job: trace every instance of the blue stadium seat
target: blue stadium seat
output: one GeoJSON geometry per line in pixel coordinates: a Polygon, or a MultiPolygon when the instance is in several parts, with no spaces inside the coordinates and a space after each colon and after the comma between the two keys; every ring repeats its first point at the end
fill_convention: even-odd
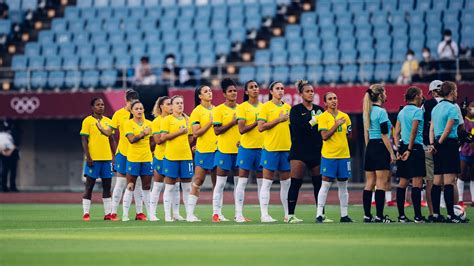
{"type": "Polygon", "coordinates": [[[414,8],[415,7],[414,4],[415,1],[411,0],[400,0],[399,3],[398,10],[405,11],[412,11],[414,8]]]}
{"type": "MultiPolygon", "coordinates": [[[[380,25],[376,27],[374,27],[373,36],[378,39],[381,38],[385,38],[389,36],[390,36],[390,26],[387,24],[383,24],[385,25],[380,25]]],[[[395,26],[394,29],[395,30],[396,30],[395,26]]],[[[406,36],[406,33],[405,34],[406,36]]]]}
{"type": "Polygon", "coordinates": [[[359,68],[358,79],[359,81],[364,82],[368,82],[373,81],[374,75],[374,65],[370,63],[368,64],[361,64],[359,68]]]}
{"type": "Polygon", "coordinates": [[[143,5],[146,7],[154,7],[159,5],[159,0],[143,0],[143,5]]]}
{"type": "Polygon", "coordinates": [[[61,44],[73,42],[72,41],[73,38],[71,33],[69,32],[60,32],[56,33],[56,43],[61,44]]]}
{"type": "Polygon", "coordinates": [[[49,70],[57,70],[61,68],[62,62],[62,58],[57,56],[48,56],[50,57],[46,57],[46,59],[45,68],[49,70]]]}
{"type": "Polygon", "coordinates": [[[365,8],[363,0],[352,0],[354,1],[349,1],[349,11],[350,11],[354,13],[358,13],[363,12],[365,8]]]}
{"type": "Polygon", "coordinates": [[[319,14],[326,14],[331,13],[331,4],[327,2],[321,2],[316,5],[316,13],[319,14]]]}
{"type": "Polygon", "coordinates": [[[392,33],[392,37],[395,39],[400,38],[406,38],[407,36],[408,29],[408,25],[406,24],[400,24],[398,25],[393,27],[392,33]]]}
{"type": "Polygon", "coordinates": [[[69,31],[75,34],[84,33],[86,32],[83,32],[85,27],[85,20],[83,19],[70,19],[68,23],[69,24],[68,28],[69,31]]]}
{"type": "Polygon", "coordinates": [[[254,3],[252,4],[245,4],[245,13],[247,18],[255,16],[260,16],[260,8],[259,4],[254,3]]]}
{"type": "Polygon", "coordinates": [[[359,39],[363,38],[362,39],[369,37],[371,37],[372,29],[373,28],[369,25],[360,25],[356,27],[356,31],[355,33],[357,38],[359,39]]]}
{"type": "Polygon", "coordinates": [[[97,56],[102,57],[110,54],[110,45],[108,44],[99,44],[94,46],[94,54],[97,56]]]}
{"type": "MultiPolygon", "coordinates": [[[[117,18],[112,18],[114,19],[106,19],[104,23],[103,28],[106,32],[116,32],[120,30],[120,28],[121,20],[117,18]]],[[[128,23],[124,23],[124,26],[127,27],[127,25],[131,24],[129,21],[128,23]]],[[[136,30],[136,24],[134,25],[135,27],[136,30]]]]}
{"type": "Polygon", "coordinates": [[[391,11],[390,14],[389,20],[392,26],[393,25],[395,29],[397,26],[402,24],[406,24],[406,15],[405,11],[391,11]]]}
{"type": "Polygon", "coordinates": [[[375,61],[378,62],[389,62],[391,58],[391,50],[386,50],[378,49],[376,52],[376,57],[375,61]]]}
{"type": "MultiPolygon", "coordinates": [[[[130,9],[130,13],[129,18],[135,19],[139,19],[146,18],[146,10],[144,6],[141,6],[141,2],[139,5],[135,6],[133,6],[131,4],[130,0],[129,1],[129,6],[131,6],[133,7],[130,9]]],[[[131,1],[140,2],[142,1],[140,0],[131,0],[131,1]]]]}
{"type": "Polygon", "coordinates": [[[196,54],[191,54],[183,56],[182,66],[190,68],[190,67],[194,67],[197,66],[198,62],[198,55],[196,54]]]}
{"type": "Polygon", "coordinates": [[[239,29],[232,29],[231,33],[230,38],[232,42],[240,41],[241,42],[245,40],[246,36],[246,30],[242,28],[237,28],[239,29]]]}
{"type": "Polygon", "coordinates": [[[123,1],[125,0],[112,0],[110,4],[109,1],[110,0],[94,0],[94,6],[97,7],[105,7],[109,5],[109,4],[112,5],[117,5],[125,2],[123,1]],[[118,4],[113,4],[116,3],[118,4]]]}
{"type": "Polygon", "coordinates": [[[81,73],[78,71],[67,71],[65,79],[64,85],[69,88],[78,87],[80,86],[81,78],[81,73]]]}
{"type": "Polygon", "coordinates": [[[301,51],[294,51],[289,53],[288,62],[291,65],[299,65],[304,63],[305,61],[305,52],[301,51]]]}
{"type": "Polygon", "coordinates": [[[375,54],[375,51],[372,49],[366,49],[364,50],[360,50],[359,53],[359,62],[364,63],[368,63],[373,62],[375,54]]]}
{"type": "Polygon", "coordinates": [[[416,3],[416,9],[422,11],[427,11],[431,9],[431,0],[417,0],[416,3]]]}
{"type": "Polygon", "coordinates": [[[86,30],[91,33],[98,35],[99,35],[102,29],[102,24],[103,24],[102,20],[98,19],[91,19],[87,21],[86,26],[86,30]]]}
{"type": "Polygon", "coordinates": [[[392,11],[397,9],[397,1],[395,0],[390,0],[392,1],[388,0],[384,0],[386,1],[382,1],[382,10],[385,11],[392,11]]]}
{"type": "Polygon", "coordinates": [[[113,19],[113,9],[109,7],[104,7],[97,9],[97,18],[104,20],[109,19],[113,19]]]}
{"type": "Polygon", "coordinates": [[[379,25],[385,24],[388,23],[388,12],[386,11],[380,11],[379,14],[373,16],[372,15],[370,20],[372,24],[376,27],[379,25]]]}
{"type": "Polygon", "coordinates": [[[390,72],[390,65],[388,64],[377,64],[375,67],[374,73],[374,77],[375,81],[380,82],[387,81],[389,80],[390,72]]]}
{"type": "Polygon", "coordinates": [[[113,43],[112,46],[112,55],[115,56],[127,55],[128,53],[128,45],[124,43],[113,43]]]}
{"type": "Polygon", "coordinates": [[[340,26],[347,25],[352,25],[352,15],[350,14],[340,14],[336,16],[336,25],[340,26]]]}
{"type": "Polygon", "coordinates": [[[342,52],[347,51],[353,51],[355,46],[356,40],[353,36],[354,35],[345,35],[338,40],[340,40],[339,47],[339,48],[342,52]]]}
{"type": "Polygon", "coordinates": [[[247,18],[245,22],[245,27],[248,29],[259,29],[261,25],[262,19],[260,16],[256,15],[257,16],[247,17],[247,18]]]}
{"type": "Polygon", "coordinates": [[[316,24],[316,13],[312,12],[303,12],[301,15],[300,21],[301,25],[305,25],[304,26],[308,25],[312,25],[316,24]]]}
{"type": "Polygon", "coordinates": [[[290,53],[296,51],[302,51],[303,49],[303,40],[301,38],[297,38],[299,39],[287,40],[287,48],[290,53]]]}
{"type": "Polygon", "coordinates": [[[278,65],[283,65],[287,64],[288,54],[286,51],[272,51],[272,63],[278,65]]]}
{"type": "Polygon", "coordinates": [[[341,15],[347,15],[348,6],[347,2],[341,1],[339,2],[333,2],[332,7],[332,11],[334,14],[341,15]]]}
{"type": "Polygon", "coordinates": [[[187,29],[180,30],[179,35],[179,39],[182,41],[190,41],[194,40],[195,36],[195,34],[194,29],[188,27],[187,29]]]}
{"type": "MultiPolygon", "coordinates": [[[[358,39],[356,46],[357,50],[373,50],[374,45],[373,47],[374,39],[371,37],[368,37],[364,38],[358,38],[357,41],[358,39]]],[[[388,45],[388,49],[389,48],[392,46],[388,45]]],[[[378,49],[380,49],[379,47],[378,49]]]]}
{"type": "Polygon", "coordinates": [[[324,28],[328,26],[333,26],[334,24],[334,15],[330,13],[329,14],[319,15],[319,25],[321,25],[323,29],[324,28]]]}
{"type": "Polygon", "coordinates": [[[303,36],[305,39],[309,37],[313,38],[317,36],[319,36],[319,26],[315,25],[306,25],[308,26],[304,26],[303,31],[303,36]]]}
{"type": "Polygon", "coordinates": [[[376,0],[366,0],[365,7],[366,10],[373,13],[374,12],[376,12],[380,10],[382,1],[376,0]]]}
{"type": "Polygon", "coordinates": [[[345,51],[341,52],[340,61],[342,63],[347,64],[351,64],[356,63],[357,57],[357,52],[356,50],[352,50],[350,51],[345,51]]]}
{"type": "Polygon", "coordinates": [[[211,67],[215,65],[215,61],[216,57],[214,53],[210,53],[206,54],[201,53],[199,56],[199,65],[202,67],[211,67]]]}
{"type": "Polygon", "coordinates": [[[216,53],[219,54],[228,54],[230,52],[231,46],[231,42],[227,40],[224,40],[216,42],[215,49],[216,53]]]}
{"type": "Polygon", "coordinates": [[[323,26],[320,30],[320,36],[323,40],[333,38],[336,36],[337,28],[335,25],[329,25],[327,26],[323,26]]]}
{"type": "Polygon", "coordinates": [[[450,23],[459,23],[459,15],[460,17],[459,11],[450,10],[448,11],[444,11],[443,14],[443,21],[445,24],[450,23]]]}
{"type": "Polygon", "coordinates": [[[228,40],[229,33],[228,29],[216,29],[218,30],[213,30],[212,35],[212,39],[217,42],[224,41],[228,40]]]}
{"type": "Polygon", "coordinates": [[[11,63],[12,70],[16,71],[20,70],[24,70],[27,68],[28,64],[28,59],[26,56],[22,55],[14,55],[12,61],[12,65],[11,63]]]}
{"type": "Polygon", "coordinates": [[[46,45],[42,45],[42,55],[45,56],[52,56],[57,55],[58,51],[58,46],[55,44],[48,44],[46,45]]]}
{"type": "Polygon", "coordinates": [[[336,83],[339,81],[341,69],[340,69],[339,65],[329,65],[325,67],[324,72],[324,76],[323,78],[324,82],[329,83],[336,83]]]}
{"type": "Polygon", "coordinates": [[[85,21],[91,20],[96,18],[97,14],[97,9],[95,8],[90,7],[86,8],[82,8],[80,14],[81,14],[81,18],[87,20],[85,21]]]}
{"type": "Polygon", "coordinates": [[[445,10],[448,6],[448,0],[435,0],[434,2],[433,0],[432,6],[432,10],[445,10]]]}
{"type": "Polygon", "coordinates": [[[146,48],[146,44],[144,43],[138,43],[130,47],[130,54],[133,56],[144,56],[147,52],[146,48]]]}
{"type": "Polygon", "coordinates": [[[424,26],[424,19],[425,15],[423,11],[411,11],[413,12],[409,12],[407,16],[407,21],[409,25],[418,25],[418,28],[422,23],[424,26]]]}
{"type": "Polygon", "coordinates": [[[358,66],[355,64],[346,64],[348,65],[344,65],[341,74],[341,81],[347,83],[353,83],[357,81],[358,73],[358,66]]]}
{"type": "Polygon", "coordinates": [[[397,79],[400,74],[400,72],[402,65],[401,63],[396,63],[391,65],[390,77],[389,78],[392,82],[396,82],[397,79]]]}
{"type": "Polygon", "coordinates": [[[62,67],[66,70],[73,70],[78,69],[79,63],[79,57],[75,55],[65,55],[64,58],[62,67]]]}
{"type": "Polygon", "coordinates": [[[10,10],[9,13],[9,19],[12,23],[16,23],[19,24],[23,23],[24,19],[24,12],[19,10],[10,10]]]}
{"type": "Polygon", "coordinates": [[[65,9],[64,14],[64,18],[67,20],[76,19],[80,17],[80,9],[73,6],[67,6],[65,9]]]}
{"type": "Polygon", "coordinates": [[[52,31],[57,32],[63,32],[67,30],[67,21],[65,19],[61,18],[55,18],[57,19],[53,19],[51,23],[51,27],[52,31]]]}
{"type": "Polygon", "coordinates": [[[77,55],[82,56],[87,56],[93,54],[93,45],[88,43],[84,43],[86,44],[78,45],[77,46],[77,55]]]}
{"type": "Polygon", "coordinates": [[[93,0],[77,0],[77,6],[82,8],[87,7],[92,7],[93,5],[93,0]]]}
{"type": "Polygon", "coordinates": [[[309,81],[313,81],[312,82],[317,84],[322,82],[323,81],[324,71],[324,67],[321,65],[317,65],[319,66],[310,66],[308,67],[306,76],[309,81]]]}
{"type": "Polygon", "coordinates": [[[120,31],[117,32],[109,33],[108,38],[108,42],[113,44],[118,43],[122,43],[125,39],[125,33],[120,31]]]}
{"type": "Polygon", "coordinates": [[[47,83],[49,87],[54,88],[59,88],[63,86],[64,84],[65,73],[62,71],[51,71],[53,72],[49,72],[47,83]]]}
{"type": "Polygon", "coordinates": [[[34,88],[42,88],[46,87],[47,83],[47,72],[45,71],[33,71],[31,77],[31,86],[34,88]]]}
{"type": "Polygon", "coordinates": [[[348,25],[342,25],[338,27],[338,32],[337,34],[339,37],[340,38],[344,36],[353,36],[354,32],[354,26],[350,24],[346,24],[348,25]]]}
{"type": "Polygon", "coordinates": [[[38,36],[38,42],[42,44],[52,44],[54,41],[54,32],[50,31],[51,30],[47,30],[45,31],[41,31],[38,36]]]}
{"type": "Polygon", "coordinates": [[[425,19],[426,24],[431,26],[432,25],[438,25],[441,23],[442,15],[442,11],[438,11],[432,10],[428,12],[426,12],[425,19]]]}
{"type": "Polygon", "coordinates": [[[96,67],[96,63],[97,59],[94,55],[87,55],[85,56],[81,56],[80,61],[80,65],[79,65],[81,69],[93,69],[96,67]]]}
{"type": "Polygon", "coordinates": [[[257,82],[262,83],[269,83],[271,80],[271,67],[267,66],[263,66],[265,67],[259,67],[257,68],[257,72],[255,77],[257,82]]]}
{"type": "Polygon", "coordinates": [[[278,66],[273,68],[272,80],[276,80],[280,81],[284,83],[287,83],[289,78],[289,68],[286,66],[278,66]]]}
{"type": "Polygon", "coordinates": [[[38,1],[36,0],[22,0],[22,7],[21,5],[22,10],[35,10],[37,9],[38,1]]]}
{"type": "Polygon", "coordinates": [[[21,1],[15,0],[7,0],[6,2],[7,6],[8,4],[9,10],[14,10],[16,11],[21,10],[21,1]]]}
{"type": "Polygon", "coordinates": [[[306,67],[302,65],[294,65],[296,66],[291,66],[289,76],[290,83],[291,83],[298,80],[302,80],[306,79],[306,67]]]}
{"type": "Polygon", "coordinates": [[[108,55],[101,55],[103,56],[98,56],[97,63],[97,68],[103,70],[108,70],[112,69],[114,64],[113,57],[112,57],[108,55]]]}
{"type": "Polygon", "coordinates": [[[283,37],[275,37],[271,39],[270,44],[270,50],[273,51],[284,51],[286,46],[286,39],[283,37]]]}
{"type": "Polygon", "coordinates": [[[271,54],[269,50],[257,50],[255,53],[255,57],[254,61],[255,65],[259,66],[260,65],[266,65],[270,63],[271,58],[271,54]]]}
{"type": "Polygon", "coordinates": [[[239,71],[239,82],[243,84],[249,80],[254,80],[255,78],[255,74],[256,70],[255,67],[247,66],[245,67],[241,67],[239,71]]]}
{"type": "Polygon", "coordinates": [[[29,76],[27,72],[25,71],[15,71],[14,81],[13,82],[15,87],[18,88],[25,88],[28,86],[29,82],[29,76]]]}
{"type": "Polygon", "coordinates": [[[358,26],[362,26],[369,25],[370,12],[361,12],[357,14],[354,17],[353,21],[354,25],[358,26]]]}
{"type": "Polygon", "coordinates": [[[36,69],[42,69],[44,66],[44,61],[45,61],[44,57],[38,56],[29,56],[28,60],[29,64],[29,68],[36,69]]]}
{"type": "Polygon", "coordinates": [[[326,64],[334,64],[339,62],[339,51],[335,50],[330,50],[332,51],[326,51],[323,53],[323,57],[322,62],[326,64]]]}
{"type": "Polygon", "coordinates": [[[424,36],[419,36],[417,37],[411,37],[409,43],[409,48],[415,51],[415,53],[421,53],[422,49],[424,46],[425,39],[424,36]]]}
{"type": "MultiPolygon", "coordinates": [[[[116,56],[115,59],[115,67],[119,69],[126,69],[130,67],[131,65],[131,56],[127,55],[123,55],[119,56],[116,56]]],[[[163,63],[161,59],[159,62],[160,63],[157,63],[151,60],[155,57],[150,57],[150,64],[151,64],[155,63],[160,65],[163,63]]]]}
{"type": "MultiPolygon", "coordinates": [[[[449,3],[449,7],[447,7],[451,10],[460,10],[464,8],[464,0],[450,0],[449,3]]],[[[469,2],[473,2],[471,1],[466,1],[469,2]]]]}
{"type": "Polygon", "coordinates": [[[262,17],[274,16],[276,12],[276,4],[274,3],[266,3],[261,6],[261,13],[262,17]]]}
{"type": "MultiPolygon", "coordinates": [[[[143,32],[139,31],[134,31],[136,32],[128,32],[126,35],[126,41],[131,44],[141,43],[143,40],[143,32]]],[[[163,41],[166,41],[166,39],[163,39],[163,41]]],[[[175,34],[174,38],[176,36],[176,32],[175,34]]]]}
{"type": "Polygon", "coordinates": [[[104,70],[106,71],[102,71],[100,78],[100,85],[103,87],[112,87],[115,85],[117,78],[117,71],[115,70],[104,70]]]}
{"type": "Polygon", "coordinates": [[[97,87],[99,83],[99,71],[93,70],[87,70],[82,73],[82,85],[85,87],[97,87]]]}
{"type": "Polygon", "coordinates": [[[207,41],[205,42],[199,42],[198,45],[198,52],[201,53],[212,53],[214,49],[214,43],[211,41],[207,41]]]}

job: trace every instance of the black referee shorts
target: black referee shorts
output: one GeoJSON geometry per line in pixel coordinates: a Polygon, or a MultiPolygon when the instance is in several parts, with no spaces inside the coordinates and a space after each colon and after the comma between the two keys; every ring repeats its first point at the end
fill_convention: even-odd
{"type": "Polygon", "coordinates": [[[460,159],[458,141],[457,139],[447,138],[444,142],[437,147],[437,152],[433,155],[434,167],[434,175],[451,174],[460,174],[460,159]]]}
{"type": "MultiPolygon", "coordinates": [[[[425,153],[422,145],[418,144],[415,144],[412,149],[410,155],[406,161],[397,160],[397,171],[396,176],[401,178],[405,178],[409,179],[415,177],[426,177],[425,158],[425,153]]],[[[401,143],[399,149],[399,154],[402,155],[408,149],[408,145],[401,143]]]]}
{"type": "Polygon", "coordinates": [[[364,170],[369,172],[380,170],[390,170],[390,164],[391,160],[390,158],[390,154],[382,140],[383,139],[371,139],[368,143],[365,154],[365,163],[364,170]]]}

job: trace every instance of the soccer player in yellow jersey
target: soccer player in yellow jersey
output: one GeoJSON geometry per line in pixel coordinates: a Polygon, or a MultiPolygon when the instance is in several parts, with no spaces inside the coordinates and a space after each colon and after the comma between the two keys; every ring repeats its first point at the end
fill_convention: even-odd
{"type": "Polygon", "coordinates": [[[257,124],[257,117],[261,104],[258,99],[259,93],[259,87],[256,81],[251,80],[246,82],[244,88],[245,92],[244,97],[244,102],[237,107],[237,115],[239,132],[241,133],[240,145],[238,149],[237,162],[239,169],[239,176],[235,191],[235,221],[241,223],[249,221],[243,214],[243,206],[245,195],[245,188],[247,184],[250,171],[259,172],[257,175],[257,180],[258,188],[261,188],[261,166],[260,168],[261,151],[263,143],[263,134],[258,131],[257,124]]]}
{"type": "Polygon", "coordinates": [[[165,189],[163,195],[163,201],[165,217],[165,222],[173,222],[174,220],[171,215],[172,194],[175,189],[176,179],[180,178],[183,191],[183,199],[187,212],[187,207],[189,195],[191,188],[191,179],[193,175],[193,169],[192,154],[190,146],[190,142],[192,142],[192,137],[188,119],[183,112],[184,108],[184,100],[182,96],[178,95],[171,98],[173,113],[162,120],[161,125],[161,140],[166,144],[165,148],[163,164],[163,172],[165,185],[165,189]]]}
{"type": "Polygon", "coordinates": [[[193,214],[199,195],[200,189],[205,179],[207,173],[210,172],[214,184],[215,182],[215,174],[214,157],[217,146],[217,137],[212,127],[213,118],[212,117],[212,109],[213,111],[212,98],[213,96],[211,88],[203,85],[196,88],[194,100],[195,100],[195,108],[192,112],[190,118],[190,122],[192,126],[193,137],[196,138],[196,146],[194,162],[195,166],[191,192],[188,203],[188,209],[187,222],[198,222],[201,220],[193,214]]]}
{"type": "Polygon", "coordinates": [[[148,212],[149,210],[151,177],[153,176],[152,159],[152,153],[150,148],[154,149],[154,143],[153,138],[151,138],[152,129],[151,128],[153,123],[145,118],[143,105],[140,101],[136,101],[131,104],[131,112],[134,117],[126,122],[124,128],[125,134],[129,143],[127,154],[126,171],[127,183],[127,189],[125,192],[123,202],[123,212],[122,221],[129,221],[128,214],[131,203],[132,193],[136,186],[137,178],[140,176],[142,180],[143,200],[148,212]]]}
{"type": "Polygon", "coordinates": [[[322,184],[318,196],[318,202],[316,222],[321,223],[324,221],[323,212],[327,197],[328,192],[333,181],[337,178],[338,194],[340,202],[341,216],[340,222],[353,222],[348,215],[348,200],[349,196],[347,188],[348,179],[351,178],[351,165],[350,154],[347,136],[351,133],[351,121],[348,115],[338,110],[338,100],[336,94],[332,92],[329,92],[324,95],[324,100],[327,110],[318,117],[319,130],[323,140],[321,164],[320,169],[322,177],[322,184]]]}
{"type": "Polygon", "coordinates": [[[83,149],[86,156],[86,162],[84,170],[84,175],[86,178],[85,189],[82,201],[83,209],[83,221],[90,221],[90,211],[92,192],[97,178],[101,178],[102,182],[103,192],[102,196],[105,214],[104,220],[111,220],[112,203],[111,196],[112,161],[112,155],[115,151],[115,144],[114,137],[110,134],[103,132],[102,128],[107,128],[112,121],[107,117],[103,116],[104,110],[104,101],[100,98],[94,98],[91,102],[92,115],[85,118],[82,123],[82,127],[80,132],[83,149]]]}
{"type": "Polygon", "coordinates": [[[291,143],[289,123],[289,114],[291,107],[282,101],[284,94],[284,86],[282,82],[276,81],[269,85],[270,93],[270,100],[262,105],[258,117],[258,130],[263,133],[264,139],[261,160],[261,164],[263,168],[263,177],[259,200],[261,209],[261,222],[268,223],[277,221],[268,214],[268,207],[270,199],[270,189],[272,184],[275,171],[279,172],[281,188],[280,191],[280,197],[284,210],[284,216],[285,222],[288,218],[288,193],[290,185],[289,173],[290,169],[290,165],[288,159],[291,143]]]}
{"type": "Polygon", "coordinates": [[[155,144],[156,144],[154,153],[153,164],[154,173],[153,180],[153,184],[150,199],[150,214],[149,221],[156,221],[160,220],[156,217],[156,210],[160,195],[163,188],[163,184],[164,178],[162,170],[163,170],[163,161],[164,157],[165,145],[161,138],[161,122],[164,118],[172,113],[171,102],[170,98],[167,96],[159,97],[155,103],[153,110],[153,114],[155,118],[152,123],[152,132],[155,144]]]}
{"type": "Polygon", "coordinates": [[[217,135],[217,149],[214,160],[214,165],[217,167],[216,172],[217,173],[216,182],[213,192],[213,214],[212,221],[214,222],[229,221],[221,214],[222,206],[222,201],[223,193],[229,172],[235,172],[236,168],[236,160],[238,149],[240,134],[237,126],[236,109],[238,105],[236,102],[237,98],[237,85],[232,79],[223,79],[221,82],[221,86],[225,98],[225,102],[214,109],[212,114],[215,134],[217,135]]]}
{"type": "MultiPolygon", "coordinates": [[[[127,184],[126,177],[126,156],[129,143],[125,135],[124,126],[126,122],[130,119],[130,106],[132,102],[138,100],[139,96],[137,92],[131,89],[126,91],[125,99],[126,101],[126,106],[120,109],[114,113],[110,127],[109,132],[113,130],[118,130],[120,135],[117,150],[115,155],[114,170],[117,174],[115,186],[113,190],[112,197],[113,202],[112,205],[112,220],[116,221],[119,220],[117,216],[117,209],[127,184]]],[[[142,194],[141,185],[141,179],[137,178],[137,187],[134,191],[134,196],[136,208],[136,219],[139,220],[146,218],[143,212],[142,194]]]]}

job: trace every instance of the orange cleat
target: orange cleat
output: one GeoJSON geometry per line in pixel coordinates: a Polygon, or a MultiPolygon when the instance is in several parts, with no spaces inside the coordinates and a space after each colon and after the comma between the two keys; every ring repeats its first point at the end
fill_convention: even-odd
{"type": "Polygon", "coordinates": [[[215,223],[220,223],[221,222],[218,214],[214,214],[212,217],[212,222],[215,223]]]}
{"type": "Polygon", "coordinates": [[[111,220],[111,214],[109,214],[111,213],[107,214],[104,216],[104,220],[111,220]]]}
{"type": "Polygon", "coordinates": [[[371,204],[371,206],[376,206],[376,202],[374,201],[372,201],[371,204]]]}
{"type": "Polygon", "coordinates": [[[143,213],[137,213],[135,219],[135,220],[146,221],[147,219],[146,215],[143,213]]]}
{"type": "Polygon", "coordinates": [[[386,205],[392,207],[392,206],[396,206],[396,202],[392,200],[393,201],[390,201],[386,202],[386,205]]]}
{"type": "Polygon", "coordinates": [[[421,206],[423,207],[427,207],[428,206],[427,201],[421,201],[421,206]]]}
{"type": "Polygon", "coordinates": [[[82,221],[90,221],[90,214],[88,213],[86,213],[84,214],[82,219],[84,220],[82,221]]]}
{"type": "Polygon", "coordinates": [[[119,221],[120,220],[117,215],[116,213],[112,213],[111,215],[110,213],[110,220],[115,221],[119,221]]]}

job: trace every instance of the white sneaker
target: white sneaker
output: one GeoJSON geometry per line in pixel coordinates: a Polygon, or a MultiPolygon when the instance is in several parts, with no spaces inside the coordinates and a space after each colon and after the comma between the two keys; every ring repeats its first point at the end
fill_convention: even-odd
{"type": "Polygon", "coordinates": [[[238,223],[244,223],[249,221],[245,218],[246,217],[241,216],[239,216],[235,218],[234,221],[238,223]]]}
{"type": "Polygon", "coordinates": [[[188,216],[186,220],[188,222],[192,222],[190,223],[195,222],[201,222],[201,221],[197,216],[193,215],[192,216],[188,216]]]}
{"type": "Polygon", "coordinates": [[[272,218],[270,215],[266,215],[268,216],[262,216],[261,218],[261,222],[264,223],[270,223],[277,222],[277,220],[272,218]]]}
{"type": "Polygon", "coordinates": [[[128,216],[123,216],[122,219],[122,221],[126,222],[131,220],[129,218],[128,216]]]}
{"type": "Polygon", "coordinates": [[[153,215],[153,217],[152,215],[149,219],[149,221],[156,222],[154,221],[158,221],[161,220],[157,217],[153,215]]]}
{"type": "Polygon", "coordinates": [[[173,219],[176,221],[184,221],[187,219],[184,219],[181,215],[177,214],[179,215],[174,215],[173,219]]]}
{"type": "Polygon", "coordinates": [[[168,217],[169,218],[165,217],[165,222],[174,222],[175,220],[175,219],[168,217]]]}
{"type": "Polygon", "coordinates": [[[219,214],[219,220],[222,222],[226,222],[231,221],[225,217],[221,214],[219,214]]]}

